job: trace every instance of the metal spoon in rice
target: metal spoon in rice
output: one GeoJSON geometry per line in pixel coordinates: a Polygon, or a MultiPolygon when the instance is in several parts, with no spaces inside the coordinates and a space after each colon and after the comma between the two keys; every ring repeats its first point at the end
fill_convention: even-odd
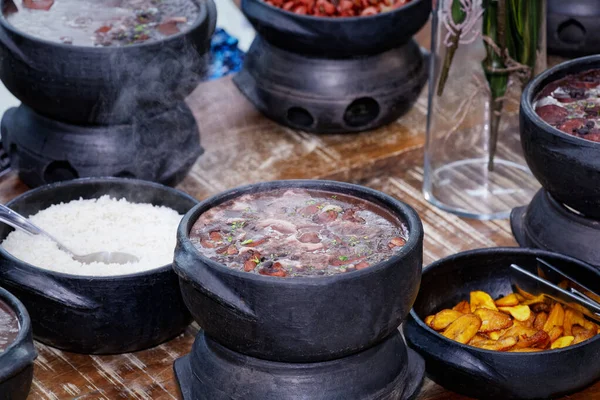
{"type": "Polygon", "coordinates": [[[60,249],[70,254],[73,259],[84,264],[89,264],[95,262],[110,264],[122,264],[138,262],[140,260],[135,256],[127,253],[119,252],[100,252],[83,255],[78,255],[66,247],[49,234],[30,222],[29,220],[16,212],[1,204],[0,205],[0,221],[33,235],[42,235],[48,238],[57,244],[60,249]]]}

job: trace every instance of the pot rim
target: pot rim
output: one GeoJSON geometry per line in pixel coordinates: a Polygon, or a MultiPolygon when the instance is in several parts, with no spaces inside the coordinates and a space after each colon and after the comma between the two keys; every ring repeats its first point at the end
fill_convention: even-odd
{"type": "MultiPolygon", "coordinates": [[[[327,286],[334,282],[342,282],[378,273],[379,271],[401,263],[404,258],[418,249],[423,239],[423,229],[421,221],[416,211],[410,206],[382,192],[361,185],[329,180],[316,180],[295,179],[293,180],[278,180],[245,185],[225,191],[204,200],[188,211],[181,221],[177,233],[178,246],[182,246],[185,251],[200,259],[203,264],[220,272],[246,280],[262,283],[267,283],[272,286],[327,286]],[[385,208],[407,226],[408,234],[408,239],[405,245],[394,255],[376,264],[364,269],[335,275],[318,277],[304,277],[282,278],[250,273],[233,269],[205,257],[191,242],[189,238],[189,231],[202,213],[226,201],[247,193],[260,192],[279,188],[300,188],[343,193],[380,206],[385,208]],[[368,196],[378,201],[364,199],[356,193],[368,196]]],[[[180,273],[180,267],[174,262],[173,267],[176,273],[182,278],[190,280],[189,274],[180,273]]]]}
{"type": "Polygon", "coordinates": [[[428,0],[413,0],[409,3],[403,6],[391,11],[380,13],[374,15],[364,16],[338,17],[333,18],[329,17],[306,15],[297,14],[268,4],[263,0],[247,0],[249,1],[253,1],[271,9],[282,12],[286,15],[291,16],[300,20],[316,22],[315,21],[332,23],[337,25],[346,24],[360,20],[363,21],[376,21],[390,16],[412,7],[416,7],[416,4],[422,3],[428,0]]]}
{"type": "Polygon", "coordinates": [[[19,332],[13,341],[4,351],[0,353],[0,363],[4,356],[11,353],[11,350],[21,345],[29,339],[31,330],[31,320],[27,310],[20,300],[10,292],[2,287],[0,287],[0,300],[6,303],[15,314],[19,323],[19,332]]]}
{"type": "MultiPolygon", "coordinates": [[[[432,263],[423,270],[423,275],[434,272],[436,268],[440,268],[446,263],[451,260],[456,262],[456,259],[467,257],[486,255],[500,252],[504,253],[537,256],[551,256],[556,258],[560,258],[564,261],[574,263],[599,275],[600,273],[597,269],[586,263],[573,257],[560,254],[548,251],[529,248],[513,247],[491,247],[465,251],[443,258],[432,263]]],[[[588,345],[600,340],[600,335],[596,335],[592,338],[577,344],[558,349],[551,349],[528,353],[506,352],[482,349],[457,342],[445,337],[424,323],[412,307],[409,314],[414,320],[420,328],[426,330],[421,334],[434,334],[437,338],[442,340],[450,346],[457,346],[461,350],[473,353],[488,355],[494,355],[512,357],[520,357],[541,356],[549,354],[557,354],[588,345]]]]}
{"type": "MultiPolygon", "coordinates": [[[[57,47],[64,50],[85,51],[89,51],[101,53],[108,53],[116,51],[127,51],[128,48],[137,48],[157,46],[163,46],[164,44],[172,42],[186,35],[195,30],[209,17],[207,2],[213,0],[191,0],[198,6],[199,14],[194,23],[186,30],[160,40],[135,44],[131,44],[124,46],[84,46],[60,43],[38,37],[16,28],[9,23],[3,12],[0,12],[0,29],[5,29],[16,35],[23,37],[33,42],[47,46],[53,47],[57,47]]],[[[0,0],[0,10],[3,9],[4,5],[7,0],[0,0]]]]}
{"type": "MultiPolygon", "coordinates": [[[[545,86],[560,79],[569,74],[569,70],[581,64],[590,64],[589,70],[598,69],[600,69],[600,55],[592,55],[566,61],[546,70],[532,79],[523,91],[521,99],[521,112],[526,117],[540,130],[558,137],[572,144],[584,147],[591,147],[597,150],[600,146],[600,142],[596,142],[570,135],[554,127],[543,120],[539,116],[533,108],[533,101],[535,97],[545,86]],[[561,77],[554,79],[554,75],[562,75],[561,77]],[[597,67],[591,67],[595,64],[597,67]]],[[[582,71],[588,70],[584,68],[582,71]]]]}
{"type": "MultiPolygon", "coordinates": [[[[160,189],[175,195],[194,201],[197,206],[198,200],[183,191],[153,182],[138,179],[110,177],[86,177],[44,185],[26,192],[16,197],[6,204],[9,208],[15,203],[26,199],[30,196],[36,195],[42,192],[73,186],[79,186],[89,184],[128,183],[141,184],[153,188],[160,189]]],[[[0,244],[0,257],[3,257],[18,265],[22,268],[37,272],[41,272],[61,278],[83,281],[112,281],[124,279],[135,279],[168,272],[172,269],[173,263],[147,270],[133,273],[116,275],[97,276],[93,275],[78,275],[65,273],[41,268],[18,259],[7,251],[0,244]]]]}

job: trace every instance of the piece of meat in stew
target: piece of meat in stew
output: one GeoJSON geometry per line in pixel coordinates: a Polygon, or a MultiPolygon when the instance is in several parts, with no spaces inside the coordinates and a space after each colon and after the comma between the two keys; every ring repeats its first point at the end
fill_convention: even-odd
{"type": "Polygon", "coordinates": [[[402,221],[380,206],[351,196],[330,192],[299,189],[281,189],[244,195],[226,202],[203,213],[192,227],[189,237],[197,249],[206,257],[237,270],[278,277],[326,276],[364,269],[389,258],[406,244],[408,232],[402,221]]]}
{"type": "Polygon", "coordinates": [[[578,74],[570,75],[549,84],[538,95],[534,104],[535,111],[545,122],[570,135],[596,142],[600,142],[600,70],[588,70],[578,74]]]}

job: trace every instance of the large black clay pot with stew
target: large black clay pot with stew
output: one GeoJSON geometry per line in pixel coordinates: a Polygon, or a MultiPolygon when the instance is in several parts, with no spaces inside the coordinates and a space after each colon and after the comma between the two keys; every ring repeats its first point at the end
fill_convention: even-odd
{"type": "MultiPolygon", "coordinates": [[[[10,24],[4,15],[0,15],[0,79],[12,94],[40,115],[63,122],[82,125],[91,124],[120,124],[129,123],[134,115],[164,111],[181,101],[195,88],[206,68],[205,58],[216,23],[216,8],[213,0],[194,0],[198,7],[198,17],[191,28],[161,40],[118,47],[91,47],[64,44],[38,38],[17,29],[10,24]]],[[[1,0],[0,7],[5,10],[7,0],[1,0]]]]}
{"type": "Polygon", "coordinates": [[[0,398],[11,400],[25,400],[28,396],[33,378],[33,363],[37,355],[33,342],[32,335],[31,322],[27,311],[21,302],[14,296],[4,289],[0,287],[0,305],[2,317],[2,325],[0,325],[0,337],[2,341],[0,345],[0,398]],[[8,335],[7,329],[12,329],[8,335]]]}
{"type": "Polygon", "coordinates": [[[262,359],[284,362],[313,362],[329,360],[356,353],[381,342],[396,330],[407,314],[416,297],[421,275],[423,230],[419,217],[411,207],[387,195],[362,186],[330,181],[297,180],[268,182],[233,189],[205,200],[188,212],[179,226],[175,255],[174,268],[179,277],[184,300],[192,315],[209,338],[233,351],[262,359]],[[190,229],[201,214],[226,201],[247,194],[282,188],[297,188],[349,195],[377,205],[404,222],[408,232],[406,244],[389,258],[363,269],[330,276],[310,277],[302,276],[283,278],[235,270],[203,256],[189,239],[190,229]]]}
{"type": "Polygon", "coordinates": [[[596,219],[600,218],[600,147],[600,143],[573,136],[554,128],[539,117],[533,106],[537,96],[547,85],[568,75],[600,68],[600,56],[590,56],[565,62],[547,70],[532,80],[523,92],[521,103],[520,118],[521,141],[528,166],[546,191],[558,202],[566,205],[587,217],[596,219]]]}
{"type": "MultiPolygon", "coordinates": [[[[72,352],[98,354],[110,354],[132,352],[157,345],[180,334],[190,322],[191,318],[183,303],[177,277],[170,264],[161,267],[127,275],[103,276],[74,275],[43,269],[21,261],[0,247],[0,284],[8,288],[20,298],[30,311],[33,324],[35,338],[45,344],[72,352]]],[[[48,185],[29,191],[9,202],[7,206],[27,217],[52,205],[79,199],[91,199],[106,195],[131,202],[166,206],[182,214],[198,203],[195,199],[177,190],[153,183],[139,180],[111,178],[88,178],[48,185]]],[[[4,240],[13,229],[3,223],[0,227],[0,240],[4,240]]]]}

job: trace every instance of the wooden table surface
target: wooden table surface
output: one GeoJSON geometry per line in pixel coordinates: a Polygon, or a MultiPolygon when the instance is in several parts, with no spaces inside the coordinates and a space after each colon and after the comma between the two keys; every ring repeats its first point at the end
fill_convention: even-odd
{"type": "MultiPolygon", "coordinates": [[[[421,217],[425,230],[424,261],[426,265],[440,258],[465,250],[484,247],[516,245],[507,220],[487,221],[464,220],[435,208],[426,202],[421,193],[423,174],[422,162],[426,114],[426,89],[411,111],[396,122],[375,131],[357,134],[313,135],[279,126],[259,114],[237,90],[229,77],[200,85],[188,100],[200,126],[202,144],[206,150],[179,188],[200,199],[238,185],[268,180],[298,178],[331,179],[362,184],[385,192],[413,206],[421,217]]],[[[35,374],[30,399],[180,399],[172,368],[173,361],[190,351],[198,326],[193,324],[179,337],[155,348],[135,353],[113,356],[93,356],[68,353],[37,343],[38,357],[35,364],[35,374]]],[[[0,179],[0,200],[5,202],[27,190],[13,172],[0,179]]],[[[457,400],[466,398],[445,390],[427,379],[418,398],[424,400],[444,399],[457,400]]],[[[568,399],[582,399],[600,397],[600,383],[568,399]]]]}

